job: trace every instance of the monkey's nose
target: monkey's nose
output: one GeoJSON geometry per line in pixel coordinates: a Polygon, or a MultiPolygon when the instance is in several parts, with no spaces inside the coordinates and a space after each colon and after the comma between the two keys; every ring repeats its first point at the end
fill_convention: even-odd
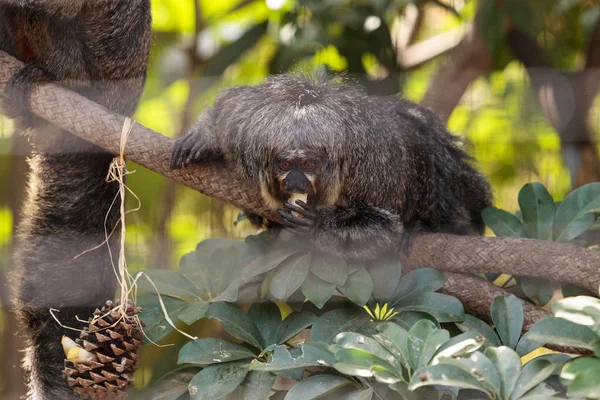
{"type": "Polygon", "coordinates": [[[294,171],[289,174],[284,181],[283,189],[287,193],[312,193],[312,188],[310,182],[303,173],[298,172],[294,171]]]}

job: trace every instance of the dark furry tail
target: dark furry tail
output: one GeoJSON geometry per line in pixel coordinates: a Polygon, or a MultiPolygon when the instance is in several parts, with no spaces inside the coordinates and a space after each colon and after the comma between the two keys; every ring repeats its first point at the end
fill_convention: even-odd
{"type": "MultiPolygon", "coordinates": [[[[114,296],[116,286],[108,246],[110,242],[113,253],[117,251],[114,235],[107,244],[104,227],[106,221],[108,233],[117,222],[117,206],[109,210],[118,190],[117,184],[105,182],[105,178],[112,156],[90,148],[88,154],[37,155],[32,158],[31,165],[37,178],[32,180],[24,213],[25,218],[19,229],[14,257],[16,302],[17,313],[24,328],[26,347],[25,366],[30,372],[30,386],[29,399],[70,399],[73,393],[62,376],[65,355],[61,346],[61,335],[67,335],[74,339],[79,332],[63,328],[51,313],[51,309],[56,309],[55,315],[62,325],[81,330],[84,325],[79,319],[85,320],[91,317],[95,308],[114,296]],[[78,171],[72,171],[72,165],[77,165],[78,171]]],[[[70,136],[71,140],[79,140],[66,133],[61,133],[65,137],[70,136]]]]}

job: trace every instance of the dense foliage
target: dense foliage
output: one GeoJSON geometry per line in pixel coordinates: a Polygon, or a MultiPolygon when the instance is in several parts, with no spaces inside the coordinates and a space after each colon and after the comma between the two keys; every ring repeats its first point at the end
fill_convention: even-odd
{"type": "MultiPolygon", "coordinates": [[[[148,280],[141,279],[138,285],[152,293],[139,298],[149,340],[161,342],[173,329],[166,317],[181,323],[177,326],[185,331],[209,318],[218,321],[220,327],[211,336],[188,341],[178,349],[177,368],[148,389],[154,399],[215,399],[230,396],[247,399],[284,398],[289,400],[322,398],[351,399],[378,399],[487,398],[501,400],[563,398],[600,398],[600,387],[596,378],[600,370],[600,300],[590,296],[566,297],[551,304],[556,317],[543,319],[523,334],[524,311],[520,300],[512,294],[494,299],[490,314],[491,325],[465,312],[456,298],[437,292],[445,283],[443,274],[426,267],[401,274],[401,266],[395,257],[386,257],[366,265],[351,264],[282,242],[270,243],[263,234],[248,237],[244,242],[218,239],[205,240],[181,259],[180,271],[158,270],[147,271],[148,280]],[[561,346],[565,353],[539,349],[547,345],[561,346]],[[586,349],[589,355],[577,357],[568,349],[586,349]],[[163,312],[159,298],[168,312],[163,312]]],[[[580,236],[593,226],[600,212],[600,183],[579,188],[557,205],[541,184],[525,185],[519,194],[520,212],[515,215],[493,208],[486,210],[485,221],[497,235],[531,237],[584,244],[580,236]]],[[[538,304],[545,304],[553,294],[552,283],[519,279],[523,291],[538,304]]]]}

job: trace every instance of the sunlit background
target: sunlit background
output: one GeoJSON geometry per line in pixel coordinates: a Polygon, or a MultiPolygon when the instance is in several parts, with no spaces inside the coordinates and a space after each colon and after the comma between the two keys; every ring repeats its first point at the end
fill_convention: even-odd
{"type": "MultiPolygon", "coordinates": [[[[600,5],[594,0],[533,0],[529,1],[465,0],[241,0],[152,0],[154,30],[152,54],[146,89],[135,117],[140,123],[170,137],[176,137],[186,132],[200,112],[212,103],[219,90],[224,87],[255,84],[270,74],[326,66],[332,71],[343,72],[375,94],[402,94],[418,103],[429,95],[441,101],[448,100],[456,83],[469,71],[477,71],[457,105],[449,108],[448,128],[454,133],[464,138],[475,161],[494,189],[496,206],[510,210],[517,209],[517,191],[528,181],[542,182],[556,199],[562,198],[574,185],[564,155],[564,142],[548,119],[553,110],[543,113],[540,98],[532,88],[530,76],[503,36],[509,23],[526,33],[544,52],[549,65],[557,71],[554,83],[569,85],[568,73],[583,69],[598,43],[590,40],[600,16],[600,5]],[[462,38],[479,31],[487,52],[459,53],[462,38]],[[436,87],[436,77],[455,70],[456,76],[447,77],[443,87],[436,87]]],[[[178,185],[137,165],[129,165],[134,172],[126,182],[141,202],[141,210],[128,215],[127,246],[128,265],[132,271],[149,268],[176,268],[181,255],[192,250],[200,240],[210,237],[240,238],[254,231],[245,220],[235,225],[239,210],[178,185]]],[[[13,222],[17,218],[27,172],[24,160],[28,149],[26,141],[14,134],[12,122],[0,118],[0,285],[4,283],[1,273],[8,269],[13,222]]],[[[21,346],[12,319],[4,318],[0,326],[0,389],[11,390],[20,385],[19,354],[13,350],[21,346]]],[[[600,100],[596,96],[587,118],[591,143],[596,143],[600,126],[600,100]]],[[[148,368],[145,382],[152,379],[152,367],[148,368]]],[[[600,65],[588,64],[588,68],[600,71],[600,65]]],[[[580,93],[575,87],[571,92],[575,99],[580,93]]],[[[136,200],[130,195],[131,208],[136,200]]]]}

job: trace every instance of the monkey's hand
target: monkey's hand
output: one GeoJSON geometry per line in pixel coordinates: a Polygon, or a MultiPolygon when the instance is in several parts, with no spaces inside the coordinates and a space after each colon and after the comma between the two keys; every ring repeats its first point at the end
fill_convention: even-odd
{"type": "Polygon", "coordinates": [[[198,125],[184,136],[176,140],[173,150],[170,166],[172,170],[182,168],[192,164],[197,164],[201,162],[212,162],[222,160],[222,154],[220,150],[213,147],[211,141],[205,131],[207,128],[198,125]]]}
{"type": "Polygon", "coordinates": [[[38,84],[44,82],[49,82],[53,80],[50,74],[43,69],[33,64],[28,64],[13,75],[8,82],[5,88],[1,106],[3,114],[10,118],[16,118],[24,116],[30,108],[29,99],[32,89],[38,84]]]}
{"type": "Polygon", "coordinates": [[[364,261],[374,259],[385,253],[396,252],[401,248],[404,230],[400,217],[385,210],[367,205],[357,204],[346,206],[319,206],[314,211],[310,210],[307,204],[298,200],[295,205],[285,204],[283,210],[278,210],[284,227],[291,232],[307,236],[317,249],[343,258],[364,261]],[[304,218],[296,218],[290,211],[298,213],[304,218]]]}
{"type": "Polygon", "coordinates": [[[310,208],[307,203],[306,203],[301,200],[296,200],[296,205],[288,203],[284,203],[284,209],[279,209],[278,212],[282,219],[282,225],[289,231],[296,234],[307,234],[311,232],[315,224],[316,214],[310,208]],[[300,215],[301,217],[293,215],[292,211],[300,215]]]}

